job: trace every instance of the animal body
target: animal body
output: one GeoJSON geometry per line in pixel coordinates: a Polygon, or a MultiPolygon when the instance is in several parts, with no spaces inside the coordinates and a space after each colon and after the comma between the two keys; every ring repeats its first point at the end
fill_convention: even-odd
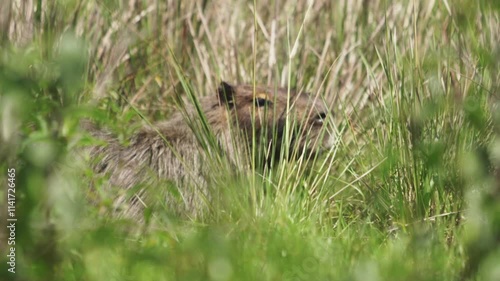
{"type": "Polygon", "coordinates": [[[195,216],[200,213],[210,200],[211,195],[207,185],[218,159],[222,159],[237,169],[249,169],[251,163],[270,168],[279,161],[300,157],[311,157],[331,148],[334,143],[334,135],[327,127],[330,117],[330,112],[319,98],[302,92],[280,88],[245,85],[233,85],[222,82],[214,95],[202,98],[197,106],[187,106],[175,113],[167,120],[142,128],[131,137],[128,145],[120,144],[116,137],[109,133],[88,125],[84,127],[97,138],[104,140],[106,145],[95,145],[89,149],[91,157],[95,159],[94,170],[99,174],[106,175],[110,185],[125,190],[138,189],[132,200],[126,196],[121,196],[115,203],[118,209],[120,205],[127,206],[124,212],[131,216],[140,212],[144,206],[142,197],[147,195],[148,188],[173,187],[177,189],[176,196],[165,194],[165,204],[177,213],[195,216]]]}

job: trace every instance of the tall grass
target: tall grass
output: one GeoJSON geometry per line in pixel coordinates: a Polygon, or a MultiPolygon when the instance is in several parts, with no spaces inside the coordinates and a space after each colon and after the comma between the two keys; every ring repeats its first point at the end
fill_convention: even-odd
{"type": "MultiPolygon", "coordinates": [[[[0,44],[1,182],[7,182],[7,169],[16,168],[16,274],[2,269],[0,277],[11,280],[498,280],[500,221],[498,92],[500,84],[500,6],[494,1],[471,0],[449,1],[252,1],[165,1],[143,0],[117,1],[27,1],[8,1],[0,7],[0,44]],[[219,195],[206,216],[194,219],[172,217],[161,199],[165,186],[150,190],[146,216],[155,217],[154,223],[140,223],[110,215],[115,194],[88,188],[104,186],[106,180],[97,178],[85,163],[75,160],[73,151],[80,146],[96,142],[79,129],[80,118],[91,118],[113,131],[124,145],[139,126],[168,118],[183,99],[195,104],[200,97],[213,95],[220,81],[305,89],[328,104],[333,114],[338,139],[335,147],[321,158],[282,162],[275,167],[262,170],[256,164],[235,174],[225,158],[215,158],[210,188],[219,195]]],[[[7,252],[8,233],[4,227],[0,233],[2,254],[7,252]]],[[[7,222],[6,204],[2,204],[1,221],[7,222]]],[[[203,128],[198,129],[199,138],[211,139],[203,128]]],[[[2,188],[3,203],[8,191],[2,188]]],[[[1,259],[5,266],[8,259],[4,254],[1,259]]]]}

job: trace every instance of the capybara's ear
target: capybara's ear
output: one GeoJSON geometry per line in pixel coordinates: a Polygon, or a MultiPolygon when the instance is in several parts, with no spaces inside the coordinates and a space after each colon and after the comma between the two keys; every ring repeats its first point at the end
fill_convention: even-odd
{"type": "Polygon", "coordinates": [[[234,99],[235,91],[234,86],[230,85],[230,84],[223,81],[219,84],[218,93],[219,100],[221,104],[226,104],[230,106],[234,105],[234,99]]]}

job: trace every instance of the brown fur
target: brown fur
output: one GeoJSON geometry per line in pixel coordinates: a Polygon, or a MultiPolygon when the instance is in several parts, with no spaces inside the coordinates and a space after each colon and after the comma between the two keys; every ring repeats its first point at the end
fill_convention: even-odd
{"type": "MultiPolygon", "coordinates": [[[[286,156],[295,157],[304,153],[308,157],[329,148],[334,144],[331,132],[325,132],[324,127],[329,115],[328,111],[322,103],[307,94],[279,88],[259,87],[244,85],[233,86],[223,82],[217,92],[217,96],[210,96],[200,100],[200,108],[207,121],[205,126],[196,107],[190,106],[174,114],[170,119],[142,129],[131,138],[129,146],[123,146],[110,134],[97,129],[88,123],[84,127],[96,137],[106,141],[109,145],[90,147],[90,155],[98,159],[94,168],[97,173],[109,175],[109,184],[128,190],[138,185],[144,188],[159,186],[159,180],[170,180],[179,190],[180,198],[166,195],[167,205],[177,212],[189,215],[197,215],[211,198],[207,186],[208,174],[214,171],[208,165],[213,165],[218,157],[226,157],[233,166],[247,169],[249,156],[254,148],[263,165],[272,165],[286,156]],[[283,152],[281,146],[286,138],[287,120],[292,151],[283,152]],[[214,138],[206,138],[211,133],[214,138]],[[258,145],[253,148],[252,143],[258,145]],[[254,135],[256,141],[252,142],[254,135]]],[[[140,214],[142,197],[148,190],[144,189],[135,196],[130,208],[125,207],[123,211],[129,215],[140,214]]],[[[117,207],[128,205],[126,196],[121,196],[116,202],[117,207]]]]}

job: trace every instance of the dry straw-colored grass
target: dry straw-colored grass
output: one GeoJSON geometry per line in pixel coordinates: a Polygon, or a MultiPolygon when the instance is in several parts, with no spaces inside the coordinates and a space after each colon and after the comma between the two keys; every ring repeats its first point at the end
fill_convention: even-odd
{"type": "MultiPolygon", "coordinates": [[[[402,26],[412,35],[411,22],[413,9],[427,11],[424,16],[430,13],[433,3],[412,5],[392,4],[387,6],[379,1],[344,1],[334,4],[329,1],[277,1],[272,4],[258,0],[255,7],[250,3],[223,1],[208,3],[204,6],[200,1],[144,1],[132,0],[113,5],[107,5],[101,2],[83,1],[73,4],[74,11],[65,17],[72,20],[59,27],[60,31],[72,26],[78,34],[87,39],[93,55],[90,63],[96,82],[94,93],[98,98],[106,94],[110,83],[125,83],[138,76],[144,78],[142,83],[135,83],[126,95],[138,95],[134,101],[155,100],[144,94],[168,95],[177,82],[170,74],[168,65],[170,57],[167,49],[172,49],[187,75],[200,93],[210,93],[221,78],[229,81],[252,82],[255,68],[255,80],[261,84],[277,83],[282,86],[288,84],[288,72],[295,76],[291,84],[311,90],[322,90],[330,100],[348,100],[353,108],[365,105],[368,91],[377,94],[383,74],[374,54],[376,43],[382,43],[386,36],[387,27],[402,26]],[[365,20],[369,30],[361,30],[358,23],[365,20]],[[127,70],[119,75],[115,74],[118,67],[127,70]],[[368,55],[369,62],[363,64],[363,58],[368,55]],[[372,73],[371,77],[367,75],[367,70],[372,73]],[[389,18],[389,26],[384,24],[389,18]]],[[[65,11],[66,7],[61,2],[42,1],[42,11],[37,16],[34,0],[9,2],[2,6],[2,26],[10,41],[21,45],[33,39],[36,34],[45,32],[44,23],[56,15],[56,11],[65,11]]]]}
{"type": "MultiPolygon", "coordinates": [[[[92,55],[90,60],[91,78],[95,84],[91,95],[97,99],[109,95],[110,90],[125,95],[133,104],[149,110],[163,110],[168,106],[166,97],[171,96],[180,82],[172,72],[173,59],[170,50],[199,94],[204,95],[213,92],[220,79],[235,82],[288,85],[322,93],[335,109],[343,109],[345,115],[351,116],[353,109],[362,109],[372,100],[384,105],[388,80],[387,73],[397,72],[397,57],[415,61],[417,67],[438,46],[446,46],[458,53],[459,57],[450,56],[440,67],[445,72],[441,78],[456,83],[462,77],[474,77],[476,70],[472,56],[460,38],[453,34],[454,14],[459,12],[447,1],[258,1],[254,3],[241,1],[157,1],[150,0],[110,1],[18,1],[5,2],[0,11],[2,29],[8,40],[18,45],[26,44],[41,34],[56,33],[71,28],[88,41],[92,55]],[[41,9],[35,6],[42,3],[41,9]]],[[[486,33],[478,38],[491,46],[498,40],[498,17],[476,14],[477,28],[486,33]],[[480,25],[493,22],[485,27],[480,25]]],[[[471,79],[455,86],[469,88],[471,79]]]]}

